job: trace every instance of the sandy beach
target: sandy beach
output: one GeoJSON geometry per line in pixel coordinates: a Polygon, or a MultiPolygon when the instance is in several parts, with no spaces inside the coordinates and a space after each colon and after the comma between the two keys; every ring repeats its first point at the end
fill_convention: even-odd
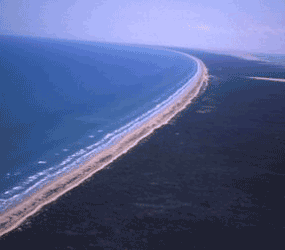
{"type": "Polygon", "coordinates": [[[249,77],[250,79],[261,80],[273,81],[280,82],[285,82],[285,79],[275,78],[260,77],[249,77]]]}
{"type": "Polygon", "coordinates": [[[29,217],[33,216],[42,208],[46,205],[54,201],[67,192],[74,188],[124,154],[136,145],[144,138],[151,134],[155,130],[167,123],[176,115],[190,104],[193,99],[199,94],[204,82],[207,82],[208,78],[208,71],[203,62],[197,59],[199,64],[200,72],[197,76],[196,82],[189,86],[172,102],[164,108],[161,112],[132,131],[123,137],[118,139],[109,147],[95,156],[90,161],[83,164],[78,168],[58,178],[50,184],[46,185],[41,189],[30,196],[26,197],[19,203],[9,207],[6,211],[0,214],[0,236],[6,234],[19,226],[29,217]]]}

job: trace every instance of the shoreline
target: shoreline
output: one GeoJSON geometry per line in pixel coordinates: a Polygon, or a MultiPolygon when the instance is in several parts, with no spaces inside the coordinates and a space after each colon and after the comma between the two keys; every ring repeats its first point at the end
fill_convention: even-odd
{"type": "Polygon", "coordinates": [[[251,61],[269,62],[271,62],[270,61],[260,58],[253,54],[247,51],[243,51],[229,50],[224,50],[210,49],[207,51],[219,54],[227,55],[239,58],[244,59],[251,61]]]}
{"type": "Polygon", "coordinates": [[[170,103],[164,107],[161,111],[139,126],[122,137],[114,141],[114,143],[96,155],[91,160],[79,165],[80,167],[71,171],[67,174],[57,178],[51,183],[46,185],[33,194],[22,199],[22,202],[12,205],[4,212],[0,214],[0,237],[19,227],[24,221],[38,212],[45,206],[51,203],[69,191],[78,186],[88,179],[96,173],[104,168],[109,164],[116,160],[138,144],[138,143],[151,134],[157,129],[168,123],[172,119],[179,113],[188,106],[191,102],[200,92],[204,82],[207,82],[208,78],[208,70],[202,61],[197,58],[194,58],[198,64],[198,73],[192,83],[188,86],[170,103]]]}

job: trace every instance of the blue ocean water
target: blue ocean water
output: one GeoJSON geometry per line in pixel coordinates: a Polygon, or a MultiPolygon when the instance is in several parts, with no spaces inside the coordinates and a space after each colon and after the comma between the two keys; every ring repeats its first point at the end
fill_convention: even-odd
{"type": "Polygon", "coordinates": [[[0,198],[3,204],[8,200],[19,196],[39,183],[54,177],[61,172],[77,166],[81,162],[97,150],[104,148],[111,140],[148,116],[192,78],[197,71],[197,63],[192,59],[183,55],[162,48],[96,43],[16,37],[6,37],[0,37],[0,48],[1,102],[0,113],[1,141],[0,198]]]}
{"type": "MultiPolygon", "coordinates": [[[[284,181],[285,175],[285,105],[285,84],[280,82],[249,79],[253,76],[279,78],[285,78],[285,68],[268,63],[184,48],[173,48],[201,59],[209,70],[210,78],[206,90],[172,120],[126,154],[103,170],[95,174],[84,183],[43,208],[24,222],[19,228],[0,238],[0,249],[19,249],[23,246],[29,249],[97,249],[183,249],[280,249],[284,242],[285,225],[284,221],[285,199],[284,181]]],[[[0,222],[0,228],[6,225],[0,222]]]]}

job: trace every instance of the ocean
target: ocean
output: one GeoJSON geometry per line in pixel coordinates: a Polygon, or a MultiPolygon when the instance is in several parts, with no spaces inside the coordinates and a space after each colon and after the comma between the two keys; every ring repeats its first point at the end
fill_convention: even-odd
{"type": "Polygon", "coordinates": [[[2,162],[0,172],[0,201],[3,206],[13,200],[41,185],[50,181],[60,174],[75,168],[111,143],[112,139],[125,133],[132,127],[142,122],[161,107],[174,93],[185,85],[195,74],[197,70],[197,64],[193,59],[166,49],[148,46],[144,47],[123,45],[84,42],[16,37],[0,37],[1,89],[1,149],[0,153],[2,162]]]}

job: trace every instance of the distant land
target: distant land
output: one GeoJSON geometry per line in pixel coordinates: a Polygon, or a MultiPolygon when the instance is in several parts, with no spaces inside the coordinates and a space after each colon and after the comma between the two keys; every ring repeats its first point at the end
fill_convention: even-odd
{"type": "Polygon", "coordinates": [[[276,81],[279,82],[285,82],[285,79],[275,78],[260,77],[250,77],[248,78],[259,80],[276,81]]]}
{"type": "Polygon", "coordinates": [[[222,50],[216,49],[207,49],[207,51],[218,54],[230,55],[236,57],[254,61],[268,62],[285,66],[285,53],[270,53],[254,52],[239,50],[234,50],[220,49],[222,50]]]}

